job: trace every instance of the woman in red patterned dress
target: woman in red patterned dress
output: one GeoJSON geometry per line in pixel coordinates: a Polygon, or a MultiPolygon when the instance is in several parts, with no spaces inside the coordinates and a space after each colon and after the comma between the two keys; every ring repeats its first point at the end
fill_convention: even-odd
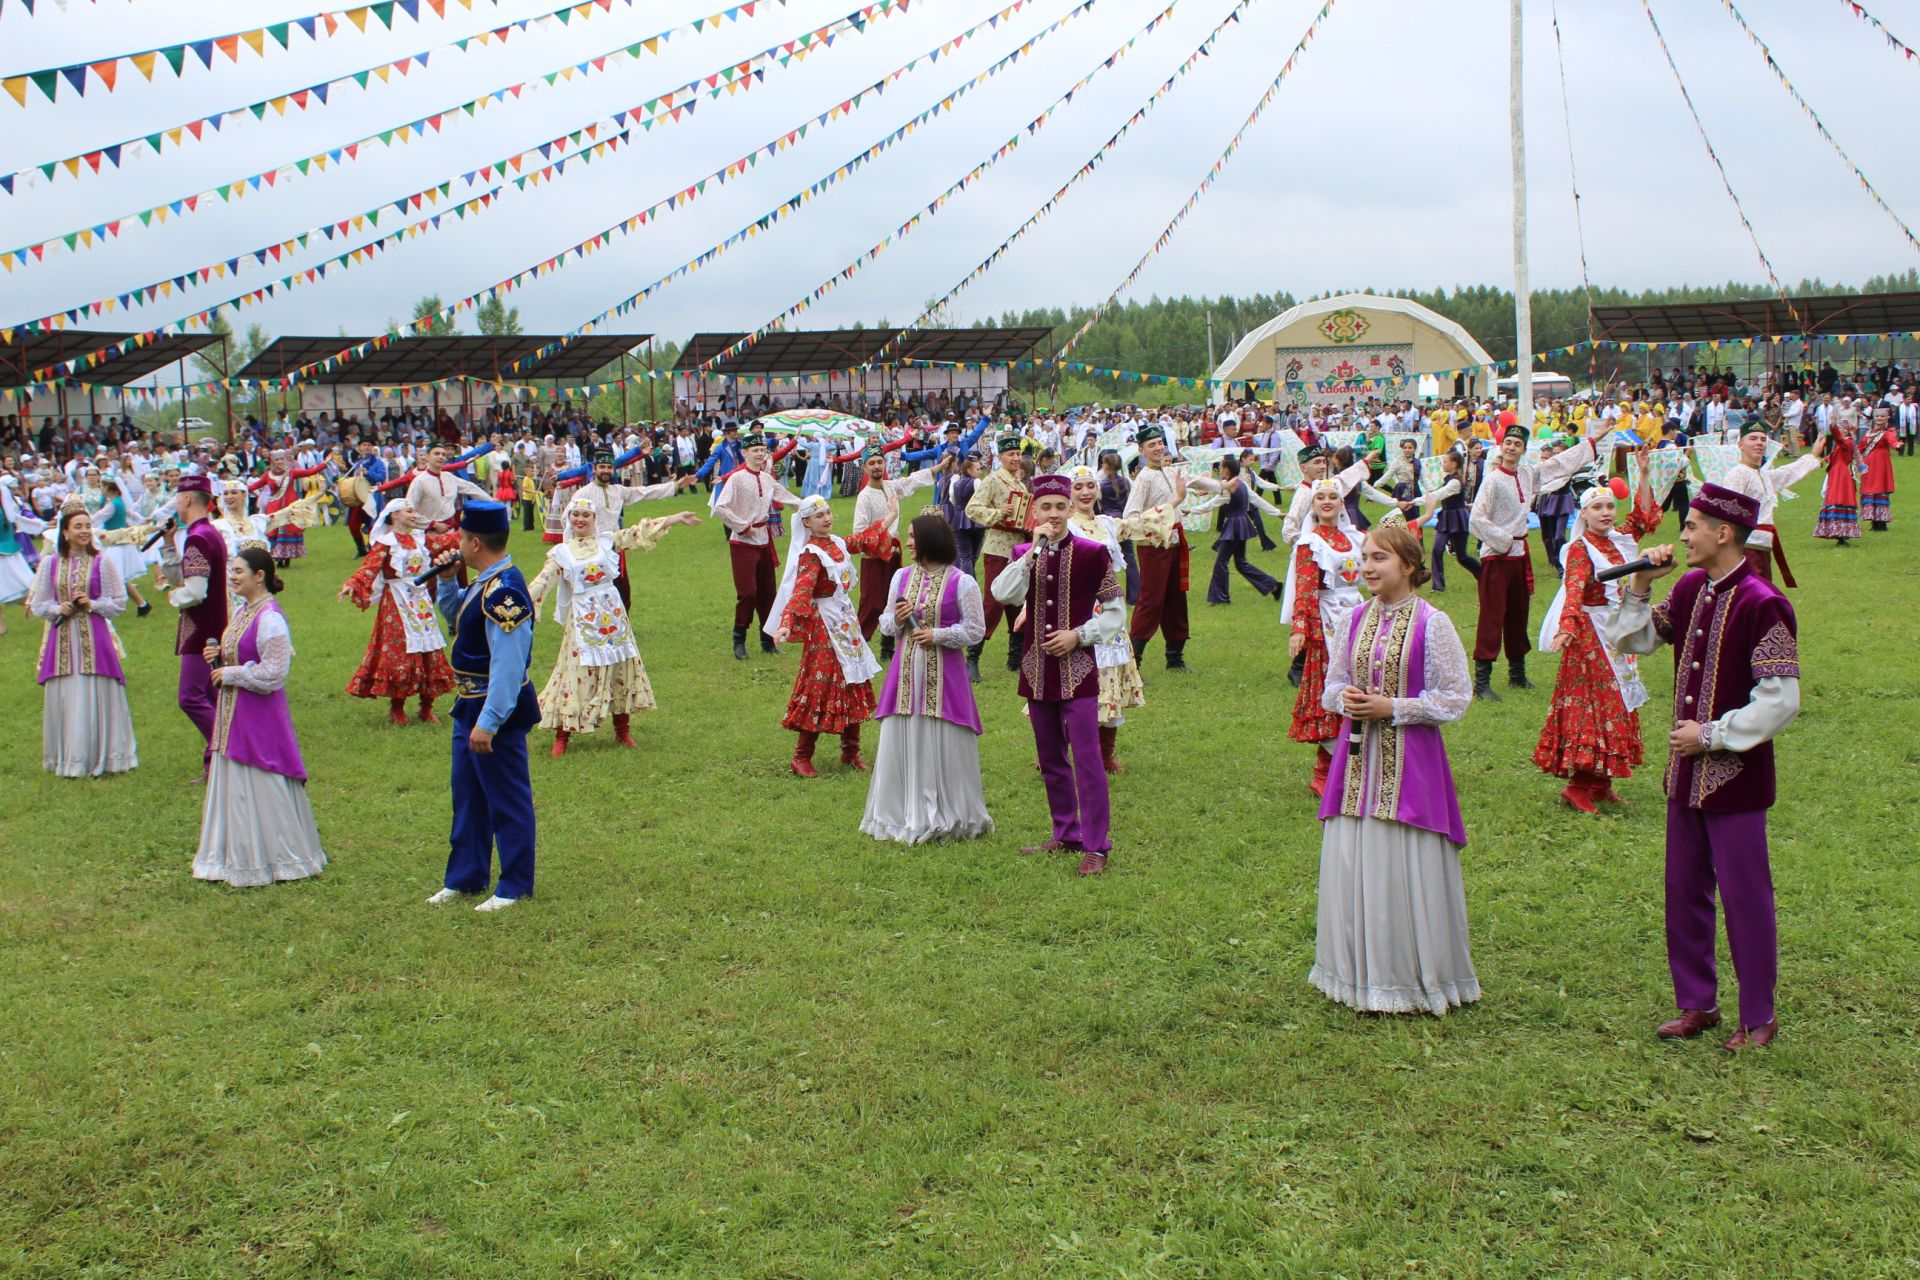
{"type": "Polygon", "coordinates": [[[1639,477],[1632,509],[1624,525],[1616,528],[1616,500],[1627,495],[1623,481],[1615,479],[1582,493],[1572,536],[1563,550],[1563,584],[1544,620],[1539,647],[1561,655],[1547,717],[1533,757],[1537,766],[1550,775],[1569,779],[1561,798],[1581,813],[1595,813],[1598,802],[1623,803],[1612,787],[1612,779],[1627,779],[1644,758],[1638,709],[1648,698],[1633,656],[1609,650],[1595,624],[1615,607],[1626,579],[1604,584],[1593,580],[1596,568],[1621,564],[1638,557],[1637,540],[1657,530],[1663,511],[1651,492],[1647,446],[1635,455],[1639,477]]]}
{"type": "Polygon", "coordinates": [[[1891,518],[1891,498],[1894,488],[1894,477],[1891,459],[1899,441],[1896,428],[1891,425],[1891,413],[1887,405],[1873,408],[1871,425],[1860,444],[1865,460],[1865,471],[1860,483],[1862,518],[1869,520],[1871,531],[1886,532],[1891,518]]]}
{"type": "Polygon", "coordinates": [[[1853,411],[1849,406],[1846,421],[1837,418],[1829,433],[1829,442],[1825,457],[1826,479],[1824,484],[1822,504],[1813,535],[1818,539],[1832,540],[1840,547],[1850,546],[1851,540],[1859,537],[1859,490],[1854,471],[1857,445],[1851,422],[1853,411]]]}
{"type": "Polygon", "coordinates": [[[1296,543],[1293,556],[1294,594],[1289,657],[1305,657],[1289,733],[1292,740],[1316,745],[1316,758],[1310,788],[1317,797],[1324,794],[1332,758],[1326,746],[1340,730],[1341,718],[1321,706],[1328,664],[1328,644],[1347,615],[1362,602],[1360,583],[1361,558],[1356,539],[1340,529],[1339,522],[1345,508],[1343,491],[1337,481],[1325,479],[1313,483],[1310,496],[1311,523],[1296,543]]]}
{"type": "Polygon", "coordinates": [[[409,723],[406,707],[408,697],[419,696],[419,721],[437,724],[432,708],[433,700],[455,688],[454,674],[444,654],[445,643],[435,612],[433,586],[416,586],[414,580],[441,552],[457,549],[459,534],[429,535],[418,532],[415,513],[406,499],[389,502],[369,535],[370,550],[362,565],[339,591],[339,600],[350,600],[363,611],[377,605],[375,628],[365,653],[345,690],[354,697],[389,699],[391,720],[402,727],[409,723]]]}
{"type": "Polygon", "coordinates": [[[855,564],[844,541],[832,535],[833,515],[825,499],[810,496],[799,504],[783,581],[766,625],[779,644],[798,638],[802,645],[801,661],[782,726],[799,735],[790,768],[798,777],[816,778],[812,757],[817,739],[823,733],[840,735],[842,763],[863,773],[867,767],[859,752],[860,724],[871,717],[877,703],[870,682],[881,669],[860,632],[858,616],[850,596],[855,564]]]}

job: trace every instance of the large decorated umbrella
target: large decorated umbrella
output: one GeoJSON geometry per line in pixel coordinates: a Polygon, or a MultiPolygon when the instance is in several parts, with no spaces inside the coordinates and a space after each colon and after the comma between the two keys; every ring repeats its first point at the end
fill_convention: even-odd
{"type": "Polygon", "coordinates": [[[821,434],[831,439],[848,440],[874,436],[882,430],[877,423],[855,416],[826,409],[790,409],[768,414],[757,419],[753,425],[760,431],[776,434],[821,434]]]}

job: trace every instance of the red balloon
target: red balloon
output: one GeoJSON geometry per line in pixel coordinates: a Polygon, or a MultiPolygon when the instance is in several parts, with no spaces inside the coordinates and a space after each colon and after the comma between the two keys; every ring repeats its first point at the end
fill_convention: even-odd
{"type": "Polygon", "coordinates": [[[1628,486],[1623,477],[1611,477],[1608,482],[1609,489],[1616,499],[1624,500],[1629,494],[1628,486]]]}

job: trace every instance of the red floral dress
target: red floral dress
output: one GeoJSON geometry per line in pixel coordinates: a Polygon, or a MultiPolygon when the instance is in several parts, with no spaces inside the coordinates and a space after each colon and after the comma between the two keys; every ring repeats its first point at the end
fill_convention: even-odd
{"type": "Polygon", "coordinates": [[[1329,663],[1329,638],[1325,632],[1321,604],[1321,570],[1308,539],[1319,537],[1339,552],[1352,551],[1352,541],[1337,528],[1315,524],[1301,537],[1294,550],[1295,593],[1292,620],[1293,629],[1306,636],[1302,677],[1293,710],[1289,737],[1297,742],[1319,744],[1332,740],[1338,733],[1342,718],[1323,709],[1322,702],[1329,663]]]}
{"type": "MultiPolygon", "coordinates": [[[[782,726],[788,730],[836,735],[871,718],[877,702],[870,681],[848,684],[815,602],[833,596],[839,589],[816,555],[804,554],[797,572],[793,592],[779,622],[802,646],[801,661],[782,726]]],[[[814,538],[812,544],[837,565],[848,557],[831,539],[814,538]]]]}
{"type": "MultiPolygon", "coordinates": [[[[355,697],[397,699],[416,695],[432,700],[452,691],[456,681],[443,649],[410,654],[395,592],[388,588],[381,593],[373,634],[363,657],[346,686],[346,692],[355,697]]],[[[346,585],[355,604],[363,610],[370,606],[375,580],[391,581],[399,576],[391,562],[392,547],[377,543],[346,585]]],[[[415,539],[423,539],[428,559],[458,547],[459,535],[402,535],[396,532],[392,536],[407,549],[413,549],[415,539]]]]}
{"type": "MultiPolygon", "coordinates": [[[[1627,709],[1609,656],[1585,607],[1603,607],[1608,601],[1606,586],[1593,580],[1596,555],[1606,566],[1624,563],[1624,557],[1610,538],[1589,532],[1566,548],[1564,563],[1564,601],[1557,630],[1563,642],[1548,714],[1533,757],[1538,768],[1555,777],[1570,778],[1579,772],[1626,779],[1643,760],[1643,741],[1639,715],[1627,709]]],[[[1619,530],[1636,541],[1659,528],[1661,510],[1636,506],[1619,530]]]]}

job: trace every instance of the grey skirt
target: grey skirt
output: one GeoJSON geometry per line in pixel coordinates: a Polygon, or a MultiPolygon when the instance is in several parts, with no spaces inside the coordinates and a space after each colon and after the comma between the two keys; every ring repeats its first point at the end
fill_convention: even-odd
{"type": "Polygon", "coordinates": [[[52,678],[43,685],[43,761],[46,771],[66,778],[91,777],[133,770],[138,765],[136,744],[125,687],[118,681],[106,676],[72,675],[52,678]]]}
{"type": "Polygon", "coordinates": [[[215,753],[210,762],[199,847],[192,865],[194,878],[224,882],[237,887],[251,887],[318,875],[327,863],[303,781],[235,762],[215,753]]]}

